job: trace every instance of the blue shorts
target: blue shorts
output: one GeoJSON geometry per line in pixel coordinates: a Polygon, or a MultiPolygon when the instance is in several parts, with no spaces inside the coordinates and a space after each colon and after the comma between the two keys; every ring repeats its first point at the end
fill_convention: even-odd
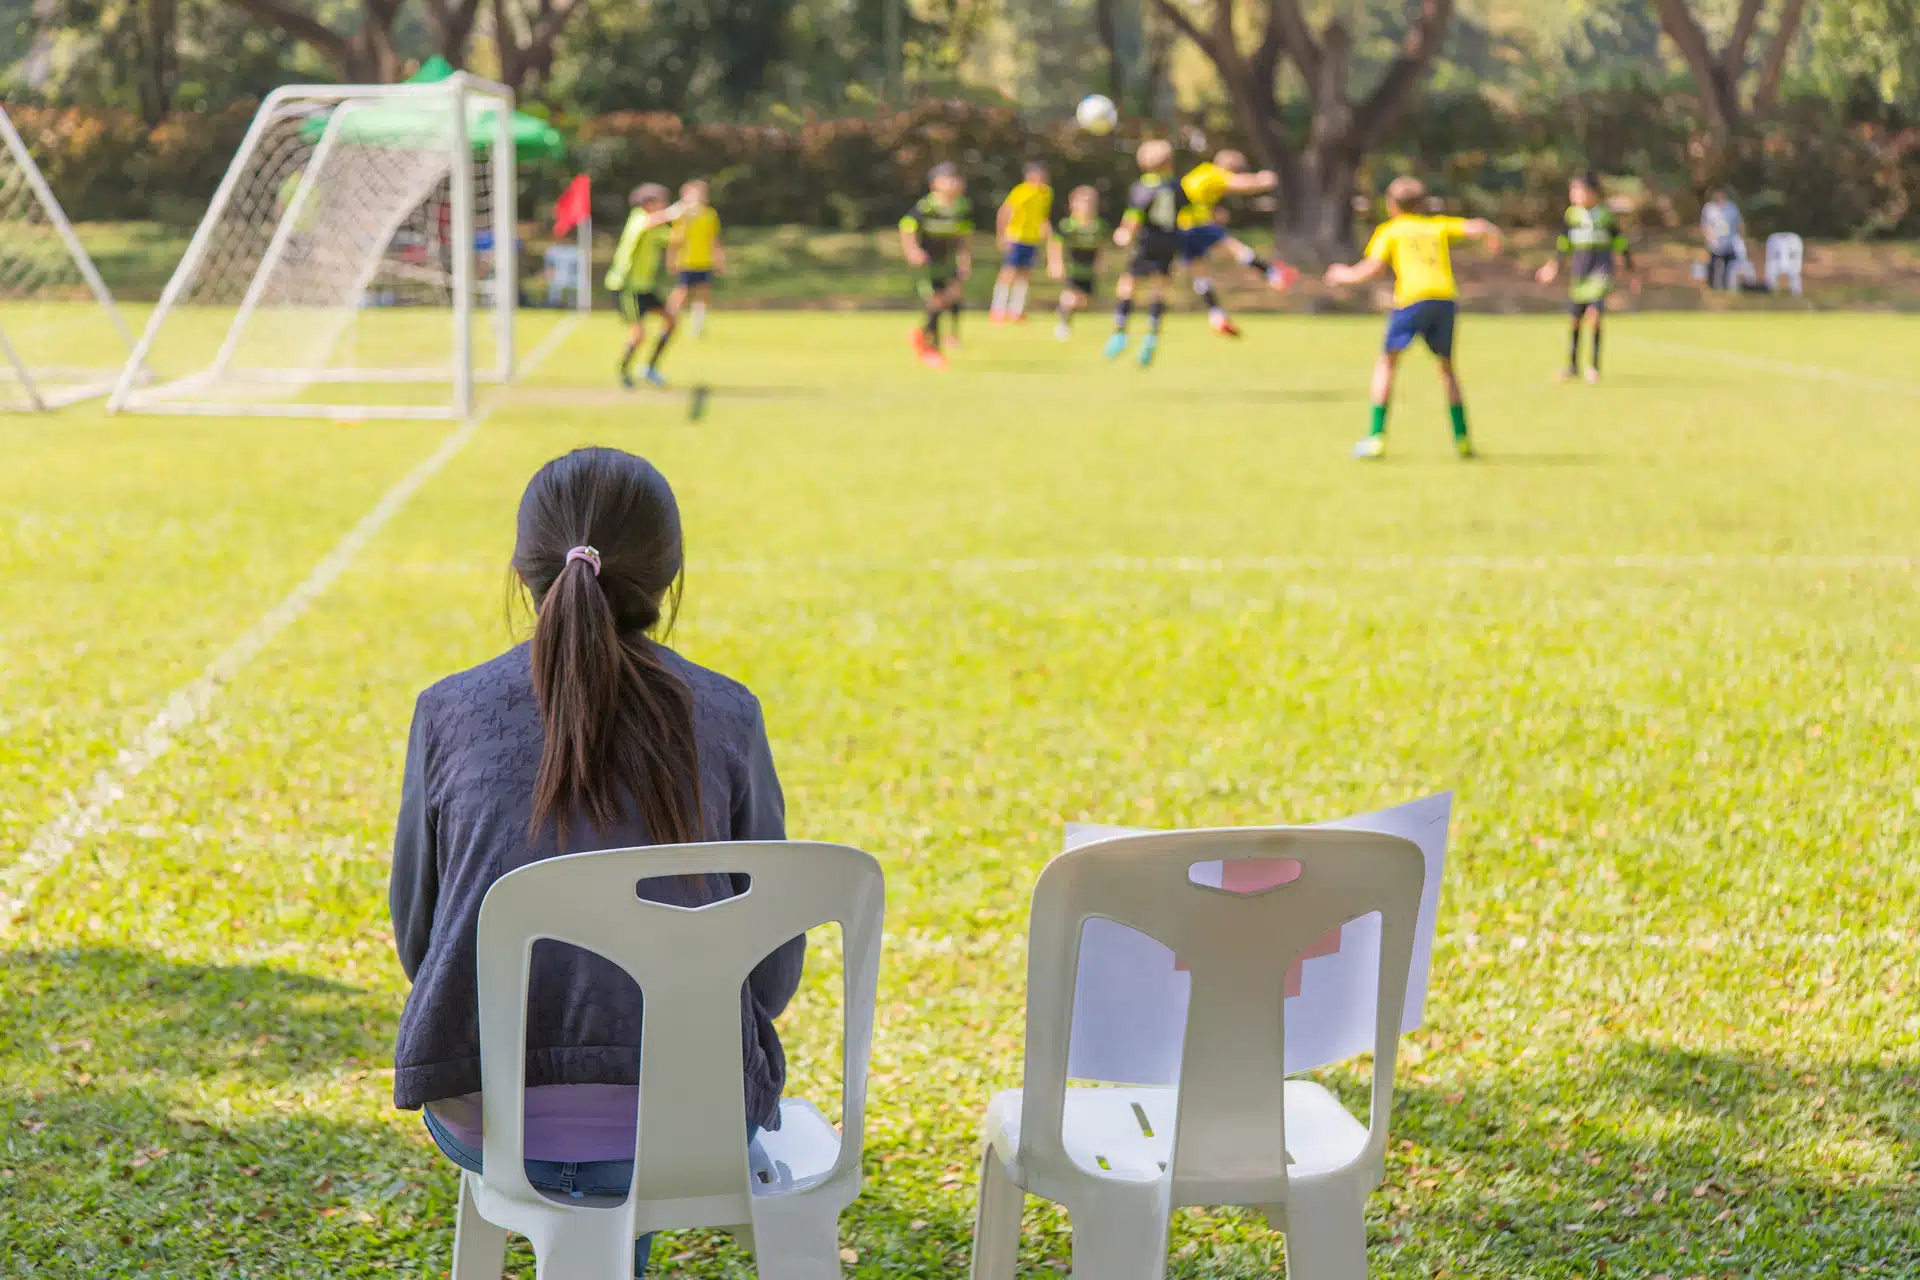
{"type": "Polygon", "coordinates": [[[1181,233],[1181,258],[1189,263],[1202,259],[1217,245],[1229,237],[1226,228],[1216,223],[1209,222],[1205,224],[1184,229],[1181,233]]]}
{"type": "Polygon", "coordinates": [[[1036,262],[1038,245],[1016,241],[1008,244],[1004,259],[1004,266],[1017,269],[1031,269],[1036,262]]]}
{"type": "Polygon", "coordinates": [[[678,274],[678,281],[681,286],[691,286],[708,284],[712,277],[712,269],[701,269],[699,270],[681,270],[678,274]]]}
{"type": "Polygon", "coordinates": [[[1423,340],[1434,355],[1442,359],[1451,359],[1457,308],[1455,301],[1450,299],[1424,299],[1390,313],[1385,339],[1385,351],[1398,354],[1408,348],[1416,338],[1423,340]]]}

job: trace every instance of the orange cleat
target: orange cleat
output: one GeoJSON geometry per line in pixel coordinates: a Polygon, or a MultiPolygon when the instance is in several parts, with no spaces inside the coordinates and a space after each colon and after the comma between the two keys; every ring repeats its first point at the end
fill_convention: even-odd
{"type": "Polygon", "coordinates": [[[1215,332],[1223,336],[1237,338],[1241,336],[1241,332],[1233,322],[1228,314],[1223,311],[1211,313],[1209,320],[1210,325],[1215,332]]]}
{"type": "Polygon", "coordinates": [[[1300,277],[1297,269],[1285,263],[1276,262],[1267,272],[1267,281],[1276,292],[1283,292],[1290,288],[1300,277]]]}

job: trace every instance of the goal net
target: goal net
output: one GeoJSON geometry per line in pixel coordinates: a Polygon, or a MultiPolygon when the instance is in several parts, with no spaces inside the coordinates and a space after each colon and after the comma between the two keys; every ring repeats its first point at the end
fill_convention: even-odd
{"type": "Polygon", "coordinates": [[[0,108],[0,228],[0,409],[50,409],[104,394],[112,388],[133,343],[107,289],[10,118],[0,108]]]}
{"type": "Polygon", "coordinates": [[[461,72],[434,84],[287,87],[267,97],[162,297],[114,394],[111,407],[130,411],[360,417],[465,418],[471,413],[475,382],[511,376],[517,278],[514,235],[515,181],[511,91],[461,72]]]}

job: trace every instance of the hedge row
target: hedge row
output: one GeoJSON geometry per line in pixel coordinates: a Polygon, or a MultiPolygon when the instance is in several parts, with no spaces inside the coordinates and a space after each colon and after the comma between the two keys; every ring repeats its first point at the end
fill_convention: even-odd
{"type": "MultiPolygon", "coordinates": [[[[1920,236],[1920,129],[1885,120],[1839,121],[1825,103],[1792,103],[1727,149],[1713,147],[1693,125],[1699,114],[1685,98],[1649,89],[1628,89],[1531,107],[1470,95],[1429,102],[1380,148],[1361,174],[1363,199],[1398,171],[1418,170],[1451,206],[1517,226],[1549,225],[1558,220],[1567,176],[1590,165],[1613,177],[1647,223],[1684,224],[1696,215],[1701,192],[1720,183],[1734,190],[1758,230],[1788,227],[1816,236],[1920,236]]],[[[620,113],[586,120],[577,128],[570,162],[538,166],[523,179],[524,215],[536,217],[574,167],[593,175],[597,217],[616,224],[635,183],[707,177],[728,220],[739,225],[797,224],[850,230],[890,225],[921,191],[928,166],[949,159],[965,166],[976,202],[990,203],[1014,183],[1026,158],[1045,158],[1058,188],[1087,183],[1100,188],[1110,210],[1133,177],[1131,135],[1096,139],[1060,122],[1038,127],[1011,109],[931,101],[878,116],[808,122],[791,128],[687,123],[669,114],[620,113]]],[[[176,116],[150,131],[128,112],[8,107],[72,217],[81,220],[142,219],[190,223],[203,208],[252,117],[252,104],[236,104],[218,112],[176,116]]],[[[1224,134],[1205,140],[1210,147],[1235,141],[1224,134]]]]}

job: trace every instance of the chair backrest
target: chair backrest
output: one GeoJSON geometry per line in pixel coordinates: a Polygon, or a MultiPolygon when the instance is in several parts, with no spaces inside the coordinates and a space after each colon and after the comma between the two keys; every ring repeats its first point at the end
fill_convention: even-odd
{"type": "Polygon", "coordinates": [[[842,929],[845,964],[842,1146],[833,1176],[860,1168],[866,1084],[881,943],[885,880],[875,858],[851,847],[810,842],[737,842],[644,847],[560,856],[528,864],[496,880],[482,904],[478,929],[478,977],[486,1183],[496,1192],[530,1203],[540,1203],[523,1170],[524,1020],[533,943],[546,938],[588,949],[622,968],[640,985],[644,1003],[634,1179],[629,1204],[672,1202],[667,1217],[682,1225],[727,1225],[749,1222],[750,1180],[744,1140],[741,988],[753,968],[774,948],[811,929],[837,921],[842,929]],[[639,898],[638,882],[655,876],[745,872],[751,885],[740,895],[690,910],[639,898]]]}
{"type": "Polygon", "coordinates": [[[1331,929],[1377,910],[1382,921],[1368,1162],[1383,1160],[1391,1109],[1394,1067],[1426,867],[1419,846],[1395,836],[1342,829],[1276,827],[1153,833],[1099,841],[1062,854],[1046,867],[1035,890],[1029,938],[1027,1053],[1021,1132],[1021,1160],[1036,1169],[1067,1171],[1061,1133],[1073,996],[1083,925],[1100,917],[1143,932],[1172,949],[1191,976],[1171,1174],[1173,1203],[1183,1203],[1182,1184],[1235,1188],[1231,1203],[1269,1205],[1286,1203],[1283,1000],[1288,967],[1331,929]],[[1189,873],[1195,862],[1286,859],[1300,866],[1292,880],[1246,895],[1195,883],[1189,873]]]}

